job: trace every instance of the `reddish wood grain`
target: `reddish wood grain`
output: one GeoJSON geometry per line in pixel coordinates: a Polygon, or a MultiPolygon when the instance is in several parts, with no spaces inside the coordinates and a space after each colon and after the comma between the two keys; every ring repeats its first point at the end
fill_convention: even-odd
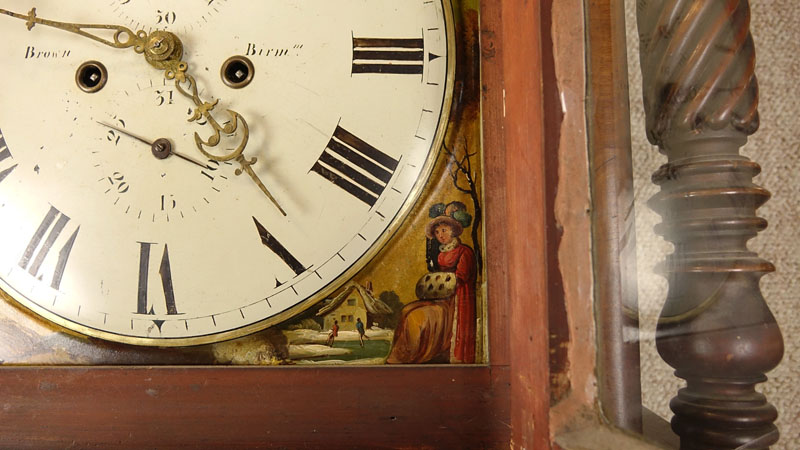
{"type": "MultiPolygon", "coordinates": [[[[491,5],[496,0],[483,0],[481,5],[482,17],[481,29],[482,59],[482,106],[484,146],[484,175],[486,186],[485,208],[486,212],[486,235],[487,243],[505,243],[506,237],[507,199],[505,169],[505,135],[503,125],[503,64],[502,25],[500,9],[491,5]]],[[[508,365],[510,361],[510,350],[507,335],[498,333],[491,333],[491,331],[507,328],[510,318],[509,302],[495,300],[508,298],[508,280],[507,276],[508,254],[506,245],[487,245],[486,252],[487,272],[489,276],[488,293],[492,308],[489,315],[490,337],[490,359],[494,365],[508,365]]]]}
{"type": "Polygon", "coordinates": [[[202,448],[340,448],[344,447],[397,448],[414,447],[426,442],[438,448],[499,448],[507,439],[508,370],[504,368],[325,368],[321,369],[197,368],[19,369],[3,372],[0,388],[0,448],[66,448],[75,442],[77,448],[174,448],[183,446],[202,448]]]}
{"type": "Polygon", "coordinates": [[[547,275],[547,242],[545,228],[546,219],[545,174],[542,88],[540,3],[503,0],[502,4],[504,79],[504,96],[506,159],[507,206],[505,231],[507,240],[509,297],[513,313],[510,319],[511,372],[512,382],[512,448],[549,449],[549,401],[547,275]]]}

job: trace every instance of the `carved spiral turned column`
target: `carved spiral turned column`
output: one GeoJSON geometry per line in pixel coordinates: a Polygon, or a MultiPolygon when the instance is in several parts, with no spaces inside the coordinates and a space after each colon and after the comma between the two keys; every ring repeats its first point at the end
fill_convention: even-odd
{"type": "Polygon", "coordinates": [[[765,220],[756,216],[756,210],[769,199],[770,193],[751,182],[761,168],[738,152],[758,126],[758,85],[754,74],[755,50],[749,30],[750,12],[747,0],[637,0],[637,6],[648,138],[669,160],[651,177],[662,189],[649,203],[663,218],[656,231],[674,244],[675,250],[659,268],[669,279],[669,293],[658,323],[656,341],[660,355],[687,384],[669,404],[675,414],[671,426],[681,439],[681,449],[764,449],[777,442],[776,410],[755,388],[780,361],[784,352],[781,333],[760,291],[759,279],[775,267],[747,249],[747,242],[768,225],[765,220]]]}

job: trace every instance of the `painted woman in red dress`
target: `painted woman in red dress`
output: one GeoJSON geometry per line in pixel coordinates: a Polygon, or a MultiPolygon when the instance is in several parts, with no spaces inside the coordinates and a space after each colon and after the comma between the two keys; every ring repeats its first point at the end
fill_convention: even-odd
{"type": "Polygon", "coordinates": [[[456,281],[454,291],[444,298],[428,300],[420,300],[410,303],[403,308],[401,320],[395,332],[392,350],[387,360],[389,364],[400,363],[410,364],[429,363],[457,363],[470,364],[475,362],[476,332],[476,283],[477,279],[475,255],[470,247],[460,242],[458,236],[463,232],[463,225],[448,214],[443,214],[433,219],[426,227],[426,234],[429,239],[435,239],[439,244],[437,263],[440,273],[455,273],[456,281]]]}

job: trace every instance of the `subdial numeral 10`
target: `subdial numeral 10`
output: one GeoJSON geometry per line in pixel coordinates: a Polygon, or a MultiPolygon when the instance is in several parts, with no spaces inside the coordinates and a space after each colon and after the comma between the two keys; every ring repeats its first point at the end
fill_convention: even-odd
{"type": "Polygon", "coordinates": [[[213,181],[215,180],[215,176],[214,172],[220,169],[220,162],[211,160],[209,160],[205,170],[201,171],[201,174],[213,181]]]}

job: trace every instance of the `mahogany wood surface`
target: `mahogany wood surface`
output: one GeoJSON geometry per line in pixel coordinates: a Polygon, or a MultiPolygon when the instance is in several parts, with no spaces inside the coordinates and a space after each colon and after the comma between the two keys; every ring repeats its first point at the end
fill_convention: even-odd
{"type": "Polygon", "coordinates": [[[509,293],[509,283],[507,275],[508,261],[508,248],[506,242],[507,191],[505,173],[505,131],[503,126],[488,126],[493,123],[502,124],[504,102],[503,69],[502,63],[504,56],[501,13],[500,8],[489,4],[497,3],[493,0],[481,0],[481,22],[480,31],[483,87],[482,92],[483,137],[484,153],[484,175],[486,184],[485,201],[485,232],[487,243],[498,243],[499,245],[486,245],[486,264],[489,281],[487,293],[491,303],[491,311],[489,315],[490,331],[489,341],[491,363],[497,365],[508,365],[510,361],[510,345],[506,334],[497,333],[493,331],[508,327],[511,314],[509,302],[494,300],[507,298],[509,293]]]}
{"type": "Polygon", "coordinates": [[[503,4],[502,15],[504,51],[504,106],[506,143],[505,168],[508,198],[505,229],[508,248],[508,270],[509,296],[513,313],[511,319],[511,407],[512,443],[515,448],[544,449],[550,447],[549,412],[549,347],[547,266],[546,203],[542,84],[541,5],[539,1],[523,2],[507,0],[503,4]]]}
{"type": "Polygon", "coordinates": [[[548,410],[547,293],[542,132],[539,20],[539,2],[482,0],[483,106],[487,218],[487,239],[491,364],[484,366],[282,368],[234,367],[150,367],[82,368],[0,367],[0,448],[422,448],[509,448],[549,448],[548,410]]]}
{"type": "Polygon", "coordinates": [[[276,368],[113,368],[17,369],[4,371],[0,391],[3,412],[0,427],[0,448],[383,448],[409,448],[425,444],[435,448],[499,448],[508,438],[508,369],[432,367],[428,368],[362,368],[286,369],[276,368]]]}

